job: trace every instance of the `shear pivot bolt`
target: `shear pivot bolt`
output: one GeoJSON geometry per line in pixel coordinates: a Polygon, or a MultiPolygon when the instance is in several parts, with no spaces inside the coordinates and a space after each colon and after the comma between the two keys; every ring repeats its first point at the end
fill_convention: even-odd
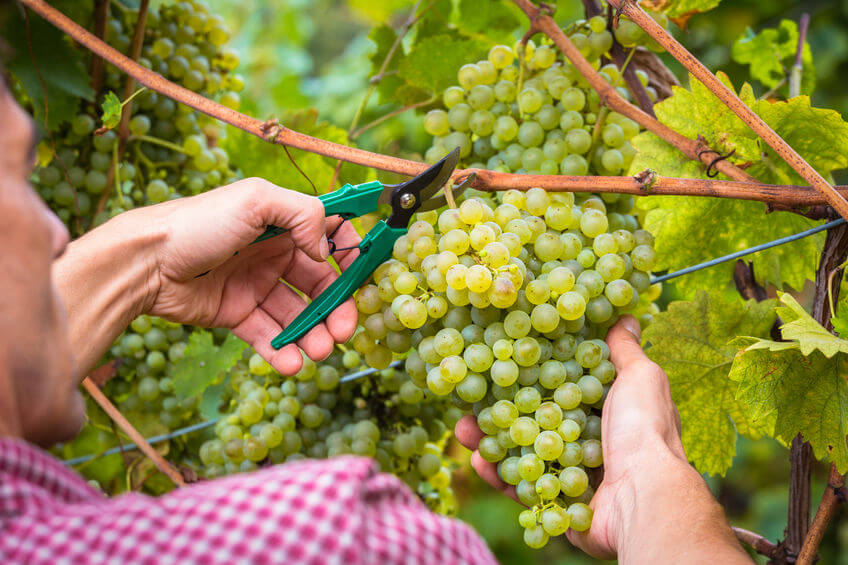
{"type": "Polygon", "coordinates": [[[406,193],[400,196],[400,204],[402,208],[407,209],[411,208],[415,203],[416,199],[413,194],[406,193]]]}

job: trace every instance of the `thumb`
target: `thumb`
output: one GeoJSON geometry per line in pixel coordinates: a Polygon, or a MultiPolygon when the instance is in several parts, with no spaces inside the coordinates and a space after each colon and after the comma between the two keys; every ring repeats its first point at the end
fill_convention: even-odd
{"type": "Polygon", "coordinates": [[[260,213],[261,219],[265,224],[288,228],[293,243],[315,261],[325,261],[329,255],[329,246],[326,234],[326,222],[324,204],[316,197],[279,187],[269,182],[259,179],[252,179],[260,185],[260,202],[257,207],[260,213]]]}
{"type": "Polygon", "coordinates": [[[649,361],[641,346],[641,329],[638,322],[633,316],[628,315],[622,317],[610,330],[607,335],[606,341],[609,347],[611,360],[615,366],[617,373],[621,373],[625,368],[639,362],[649,361]]]}

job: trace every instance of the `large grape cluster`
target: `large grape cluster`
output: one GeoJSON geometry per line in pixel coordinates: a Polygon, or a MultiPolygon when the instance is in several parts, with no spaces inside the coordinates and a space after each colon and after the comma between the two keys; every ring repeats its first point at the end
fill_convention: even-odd
{"type": "MultiPolygon", "coordinates": [[[[627,170],[636,152],[629,141],[640,131],[637,123],[621,114],[602,108],[599,96],[571,64],[558,59],[555,48],[549,45],[535,46],[531,40],[525,45],[517,44],[514,49],[504,45],[493,46],[486,60],[464,65],[458,71],[458,85],[447,88],[441,97],[445,108],[432,110],[425,116],[424,127],[434,139],[424,158],[429,162],[435,162],[455,147],[460,147],[462,159],[471,167],[514,173],[580,175],[617,175],[627,170]]],[[[613,63],[601,65],[601,58],[611,47],[613,38],[603,17],[594,17],[575,26],[569,37],[605,80],[614,85],[625,99],[631,99],[631,93],[624,87],[619,69],[613,63]]],[[[636,74],[645,86],[648,82],[648,75],[639,69],[636,74]]],[[[657,94],[652,87],[645,87],[654,100],[657,94]]]]}
{"type": "Polygon", "coordinates": [[[348,382],[340,382],[344,374],[362,368],[360,357],[354,350],[336,351],[319,365],[305,357],[303,368],[292,377],[282,377],[255,353],[231,374],[229,380],[232,398],[228,403],[226,413],[215,426],[215,438],[207,441],[200,447],[199,454],[205,476],[210,478],[236,472],[253,470],[260,466],[305,458],[321,458],[350,454],[376,458],[382,470],[399,476],[435,510],[446,512],[453,511],[449,464],[443,456],[443,447],[449,431],[462,414],[456,408],[417,387],[402,370],[391,368],[348,382]]]}
{"type": "Polygon", "coordinates": [[[497,464],[502,480],[516,486],[519,499],[530,508],[520,518],[528,545],[541,548],[550,536],[562,534],[569,528],[583,532],[591,523],[589,471],[602,465],[599,410],[615,374],[603,336],[621,313],[634,311],[656,297],[657,287],[651,287],[649,273],[655,260],[652,235],[639,228],[628,198],[603,199],[589,194],[554,193],[535,189],[502,193],[495,208],[482,198],[467,198],[459,207],[415,221],[395,245],[392,259],[375,270],[373,284],[361,288],[356,301],[364,323],[352,342],[359,352],[381,361],[412,347],[405,364],[410,380],[408,396],[430,393],[451,398],[456,406],[474,413],[485,436],[478,445],[482,457],[497,464]]]}
{"type": "MultiPolygon", "coordinates": [[[[115,129],[99,130],[99,111],[93,104],[51,135],[55,151],[50,162],[36,169],[35,184],[41,194],[74,234],[78,235],[116,214],[131,208],[200,192],[233,180],[236,174],[229,167],[227,152],[214,145],[220,131],[211,119],[152,91],[144,90],[133,99],[128,138],[122,140],[115,129]]],[[[192,90],[232,107],[238,107],[242,79],[231,73],[239,61],[233,51],[223,46],[230,33],[220,16],[209,13],[202,2],[183,1],[148,10],[144,41],[139,63],[192,90]]],[[[105,39],[121,52],[127,52],[138,13],[128,9],[109,19],[105,39]]],[[[107,66],[104,73],[104,91],[97,93],[98,99],[109,90],[122,93],[126,77],[113,67],[107,66]]]]}

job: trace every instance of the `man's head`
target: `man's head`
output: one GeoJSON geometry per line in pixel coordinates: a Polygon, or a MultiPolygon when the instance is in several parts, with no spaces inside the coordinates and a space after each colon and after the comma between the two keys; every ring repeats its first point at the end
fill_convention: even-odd
{"type": "Polygon", "coordinates": [[[74,377],[73,358],[70,349],[65,311],[51,278],[52,263],[64,250],[68,242],[68,232],[62,223],[45,205],[28,182],[35,157],[36,130],[30,118],[16,102],[0,78],[0,434],[20,436],[35,443],[45,445],[68,438],[78,431],[83,421],[84,405],[74,377]]]}

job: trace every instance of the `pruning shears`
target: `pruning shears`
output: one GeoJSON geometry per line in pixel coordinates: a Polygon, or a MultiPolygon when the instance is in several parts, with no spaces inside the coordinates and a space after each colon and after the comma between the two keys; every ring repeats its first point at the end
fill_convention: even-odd
{"type": "MultiPolygon", "coordinates": [[[[458,163],[460,153],[457,147],[438,162],[420,174],[398,185],[385,185],[377,181],[354,185],[347,184],[336,191],[319,196],[324,205],[326,216],[337,215],[346,220],[377,211],[379,204],[391,204],[392,212],[388,218],[380,221],[366,234],[358,246],[360,254],[347,269],[326,289],[316,298],[279,334],[270,343],[276,350],[296,341],[321,322],[369,279],[378,266],[390,257],[396,240],[406,233],[412,216],[418,211],[434,210],[446,204],[446,196],[435,197],[436,193],[448,182],[458,163]]],[[[285,232],[284,228],[270,226],[256,241],[262,241],[285,232]]],[[[456,189],[463,190],[474,180],[469,177],[456,189]]]]}

